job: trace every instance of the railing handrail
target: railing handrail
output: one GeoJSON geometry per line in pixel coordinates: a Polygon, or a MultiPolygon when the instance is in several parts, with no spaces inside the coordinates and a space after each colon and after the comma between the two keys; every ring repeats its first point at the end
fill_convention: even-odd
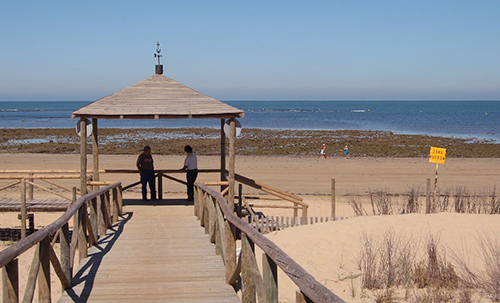
{"type": "Polygon", "coordinates": [[[345,302],[319,282],[310,274],[273,242],[261,234],[253,227],[236,216],[230,208],[223,196],[217,191],[199,182],[196,185],[214,198],[218,203],[220,208],[224,214],[227,221],[244,233],[255,244],[279,266],[291,280],[295,283],[302,293],[315,302],[345,302]]]}
{"type": "Polygon", "coordinates": [[[55,221],[43,228],[1,251],[0,252],[0,268],[4,266],[17,257],[50,235],[56,233],[63,225],[67,223],[83,204],[111,190],[120,186],[120,181],[107,186],[83,196],[79,198],[73,203],[70,206],[62,216],[55,221]]]}

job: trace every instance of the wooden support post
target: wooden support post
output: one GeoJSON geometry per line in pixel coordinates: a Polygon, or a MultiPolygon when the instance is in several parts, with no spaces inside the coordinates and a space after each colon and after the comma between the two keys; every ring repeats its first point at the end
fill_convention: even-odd
{"type": "Polygon", "coordinates": [[[87,194],[86,180],[87,166],[87,142],[86,123],[86,119],[82,117],[81,119],[80,117],[80,141],[81,139],[80,146],[80,191],[82,196],[86,194],[87,194]]]}
{"type": "Polygon", "coordinates": [[[24,178],[21,181],[21,237],[22,239],[26,237],[26,221],[27,217],[26,200],[26,182],[24,178]]]}
{"type": "Polygon", "coordinates": [[[263,283],[265,292],[265,296],[268,303],[278,303],[278,278],[277,265],[270,257],[263,253],[262,256],[263,283]]]}
{"type": "Polygon", "coordinates": [[[118,208],[119,208],[118,201],[118,190],[117,188],[113,188],[113,194],[112,192],[113,199],[113,203],[110,203],[113,205],[111,205],[113,213],[112,219],[112,223],[114,223],[118,222],[119,211],[118,208]]]}
{"type": "MultiPolygon", "coordinates": [[[[226,145],[224,128],[225,124],[225,119],[221,119],[221,148],[220,153],[221,151],[220,166],[221,171],[220,174],[220,181],[227,181],[226,174],[226,145]]],[[[220,188],[221,193],[227,186],[223,185],[220,188]]]]}
{"type": "Polygon", "coordinates": [[[435,209],[436,205],[437,186],[438,178],[438,171],[439,163],[436,163],[435,181],[434,182],[433,199],[431,207],[431,209],[435,209]]]}
{"type": "MultiPolygon", "coordinates": [[[[99,162],[98,141],[98,120],[94,118],[92,118],[92,141],[93,163],[93,179],[94,181],[98,181],[100,180],[99,175],[99,162]]],[[[96,190],[100,187],[95,185],[94,190],[96,190]]]]}
{"type": "Polygon", "coordinates": [[[426,214],[429,214],[431,211],[431,207],[430,190],[430,178],[427,178],[426,187],[426,214]]]}
{"type": "Polygon", "coordinates": [[[299,205],[295,203],[294,204],[294,208],[293,217],[298,217],[298,209],[299,205]]]}
{"type": "Polygon", "coordinates": [[[243,190],[241,182],[238,186],[238,205],[237,214],[239,218],[242,218],[242,202],[243,190]]]}
{"type": "Polygon", "coordinates": [[[163,198],[163,175],[162,173],[158,173],[157,182],[157,198],[160,200],[164,199],[163,198]]]}
{"type": "Polygon", "coordinates": [[[97,204],[97,225],[98,235],[101,236],[105,236],[106,234],[106,225],[104,217],[105,215],[103,211],[105,207],[102,205],[106,203],[106,199],[104,194],[100,194],[97,204]]]}
{"type": "Polygon", "coordinates": [[[331,179],[331,217],[334,218],[336,217],[336,190],[335,179],[331,179]]]}
{"type": "Polygon", "coordinates": [[[123,199],[123,190],[121,184],[118,188],[118,211],[119,215],[122,215],[123,199]]]}
{"type": "Polygon", "coordinates": [[[67,278],[71,281],[72,273],[72,264],[70,264],[70,241],[69,224],[67,223],[61,227],[60,234],[60,250],[61,266],[63,271],[67,278]]]}
{"type": "Polygon", "coordinates": [[[50,270],[50,241],[48,236],[40,242],[40,268],[38,274],[38,280],[37,284],[38,290],[38,302],[43,303],[51,303],[51,293],[50,270]]]}
{"type": "Polygon", "coordinates": [[[241,280],[242,284],[242,303],[252,303],[256,302],[256,286],[252,277],[251,266],[249,261],[253,254],[251,249],[249,243],[248,239],[245,234],[242,234],[242,248],[241,253],[243,254],[242,257],[241,280]]]}
{"type": "Polygon", "coordinates": [[[235,184],[235,150],[236,128],[236,124],[235,119],[230,119],[230,131],[229,154],[229,185],[228,198],[228,202],[230,209],[234,211],[234,206],[235,184]]]}
{"type": "Polygon", "coordinates": [[[86,220],[87,222],[87,212],[86,208],[87,208],[86,204],[83,204],[80,208],[78,212],[78,243],[79,257],[79,261],[87,257],[87,248],[88,246],[86,233],[87,225],[86,220]]]}
{"type": "MultiPolygon", "coordinates": [[[[28,198],[29,200],[33,200],[34,198],[34,186],[31,184],[29,184],[28,191],[28,198]]],[[[28,181],[32,183],[34,182],[33,175],[34,177],[34,173],[30,171],[28,181]]]]}
{"type": "Polygon", "coordinates": [[[302,218],[301,218],[304,225],[307,225],[308,207],[304,206],[302,206],[302,207],[302,218]]]}
{"type": "Polygon", "coordinates": [[[225,246],[226,250],[224,253],[225,260],[226,276],[227,281],[229,281],[236,267],[236,240],[235,227],[230,225],[228,221],[224,221],[225,234],[226,238],[222,240],[225,241],[225,246]]]}
{"type": "Polygon", "coordinates": [[[18,263],[18,259],[14,259],[2,268],[2,276],[3,298],[3,303],[19,303],[19,278],[18,263]]]}
{"type": "MultiPolygon", "coordinates": [[[[93,198],[88,202],[89,204],[89,210],[90,226],[94,235],[95,235],[96,241],[99,237],[98,230],[98,205],[97,198],[93,198]]],[[[92,245],[94,244],[96,243],[92,243],[92,245]]]]}

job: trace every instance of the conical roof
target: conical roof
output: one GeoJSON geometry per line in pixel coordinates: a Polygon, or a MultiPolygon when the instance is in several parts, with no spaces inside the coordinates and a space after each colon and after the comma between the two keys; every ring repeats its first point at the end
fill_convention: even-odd
{"type": "Polygon", "coordinates": [[[198,92],[186,86],[160,74],[159,73],[106,97],[100,99],[86,106],[79,109],[72,113],[72,118],[81,117],[105,119],[163,119],[186,118],[225,118],[244,117],[244,112],[241,110],[198,92]]]}

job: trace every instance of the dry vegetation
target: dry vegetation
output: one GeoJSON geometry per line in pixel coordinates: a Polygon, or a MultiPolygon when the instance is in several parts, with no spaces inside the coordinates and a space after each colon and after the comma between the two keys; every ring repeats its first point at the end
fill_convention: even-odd
{"type": "Polygon", "coordinates": [[[392,230],[388,230],[381,240],[364,234],[362,238],[362,247],[359,260],[359,269],[362,273],[361,277],[361,288],[371,290],[374,295],[374,301],[383,303],[394,302],[473,302],[483,299],[493,302],[500,302],[500,244],[496,238],[479,238],[480,269],[472,267],[463,257],[459,257],[455,252],[447,252],[445,248],[441,246],[438,238],[429,236],[423,245],[411,237],[395,234],[392,230]],[[451,255],[453,260],[447,260],[446,255],[451,255]]]}
{"type": "MultiPolygon", "coordinates": [[[[386,215],[416,213],[421,213],[425,212],[427,204],[427,197],[417,188],[412,188],[403,194],[392,193],[382,190],[372,191],[370,190],[368,195],[369,205],[367,205],[365,196],[352,196],[348,197],[348,201],[357,216],[361,216],[370,214],[375,215],[386,215]]],[[[436,203],[431,203],[433,199],[432,194],[429,198],[429,204],[430,212],[434,213],[439,212],[449,212],[481,214],[500,214],[500,198],[496,192],[496,188],[479,192],[474,192],[464,187],[457,187],[452,189],[446,189],[436,194],[436,203]]]]}
{"type": "MultiPolygon", "coordinates": [[[[350,153],[355,157],[427,157],[431,146],[438,146],[447,148],[447,157],[464,157],[485,158],[500,157],[500,145],[491,141],[438,137],[419,135],[402,135],[384,131],[356,131],[350,130],[328,131],[300,130],[274,130],[244,129],[241,136],[237,141],[237,152],[241,155],[278,155],[311,156],[318,155],[319,150],[323,143],[327,143],[327,152],[329,156],[343,156],[342,149],[347,143],[350,147],[350,153]]],[[[144,145],[152,145],[156,154],[182,154],[184,145],[189,142],[199,154],[208,155],[218,154],[220,149],[220,130],[209,128],[190,129],[186,128],[144,129],[117,129],[103,128],[99,130],[100,144],[100,150],[105,154],[135,154],[141,150],[144,145]]],[[[0,129],[0,148],[4,152],[43,153],[79,153],[79,139],[74,129],[0,129]]]]}

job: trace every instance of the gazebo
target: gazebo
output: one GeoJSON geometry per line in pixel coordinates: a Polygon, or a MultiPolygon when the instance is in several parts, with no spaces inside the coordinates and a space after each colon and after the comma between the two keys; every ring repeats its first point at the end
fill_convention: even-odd
{"type": "Polygon", "coordinates": [[[234,193],[235,157],[236,117],[244,117],[243,111],[194,90],[163,75],[163,68],[159,63],[156,67],[156,74],[146,79],[92,103],[73,112],[71,118],[79,118],[81,146],[80,150],[81,156],[81,165],[80,174],[82,195],[86,193],[87,151],[87,123],[91,118],[92,130],[93,172],[94,180],[99,181],[98,119],[186,119],[205,118],[220,119],[221,135],[220,170],[220,181],[226,181],[226,145],[224,127],[227,121],[230,127],[229,144],[229,166],[228,185],[229,203],[233,202],[234,193]]]}

